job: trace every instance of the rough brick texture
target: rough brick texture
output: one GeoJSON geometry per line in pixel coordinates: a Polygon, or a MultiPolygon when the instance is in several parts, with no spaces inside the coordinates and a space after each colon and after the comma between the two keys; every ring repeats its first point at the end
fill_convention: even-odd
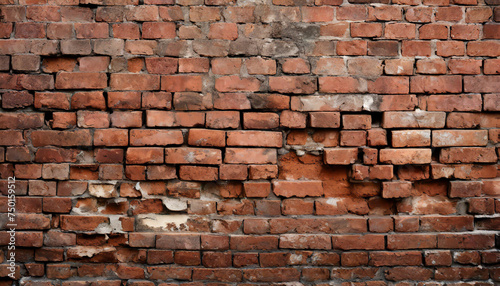
{"type": "Polygon", "coordinates": [[[260,285],[423,286],[491,286],[500,284],[500,166],[500,2],[496,0],[0,0],[0,285],[87,286],[256,286],[260,285]],[[9,225],[9,198],[15,185],[15,226],[9,225]],[[16,228],[15,250],[10,249],[10,227],[16,228]],[[17,261],[9,268],[12,254],[17,261]]]}

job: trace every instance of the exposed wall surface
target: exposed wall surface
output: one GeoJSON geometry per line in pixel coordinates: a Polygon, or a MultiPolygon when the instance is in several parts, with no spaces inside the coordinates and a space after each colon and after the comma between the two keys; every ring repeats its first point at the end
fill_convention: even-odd
{"type": "Polygon", "coordinates": [[[0,189],[0,285],[117,286],[281,285],[406,286],[491,286],[500,284],[500,183],[498,163],[500,139],[500,11],[499,0],[35,0],[0,0],[0,189]],[[14,268],[8,268],[14,254],[14,268]]]}

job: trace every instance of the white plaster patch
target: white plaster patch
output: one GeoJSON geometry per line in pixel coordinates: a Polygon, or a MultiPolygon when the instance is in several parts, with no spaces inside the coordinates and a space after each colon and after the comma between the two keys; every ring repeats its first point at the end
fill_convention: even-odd
{"type": "Polygon", "coordinates": [[[89,191],[90,195],[97,197],[104,198],[110,198],[118,196],[115,188],[115,185],[111,184],[90,184],[89,187],[89,191]]]}
{"type": "Polygon", "coordinates": [[[146,214],[138,215],[137,220],[140,225],[144,228],[154,229],[161,230],[171,230],[169,231],[177,230],[181,228],[187,230],[189,229],[186,223],[188,222],[189,216],[187,215],[164,215],[146,214]]]}
{"type": "Polygon", "coordinates": [[[179,199],[171,198],[162,198],[162,201],[166,208],[170,210],[171,211],[183,211],[187,210],[187,202],[179,199]]]}

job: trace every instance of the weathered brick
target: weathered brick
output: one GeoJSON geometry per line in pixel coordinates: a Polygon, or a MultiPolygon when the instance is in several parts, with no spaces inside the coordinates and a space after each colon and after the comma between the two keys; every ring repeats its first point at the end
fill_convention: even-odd
{"type": "Polygon", "coordinates": [[[295,196],[295,197],[318,196],[323,196],[323,187],[322,182],[318,181],[277,181],[279,180],[273,182],[273,192],[278,196],[290,197],[295,196]]]}
{"type": "Polygon", "coordinates": [[[220,164],[222,159],[220,150],[216,149],[212,149],[192,148],[183,147],[181,148],[165,148],[165,162],[172,164],[220,164]]]}
{"type": "Polygon", "coordinates": [[[430,146],[431,142],[431,130],[395,130],[391,132],[392,134],[392,147],[419,147],[430,146]]]}
{"type": "Polygon", "coordinates": [[[396,165],[417,164],[427,164],[431,163],[431,157],[432,153],[431,149],[425,149],[384,149],[380,150],[380,162],[384,163],[388,163],[396,165]]]}
{"type": "Polygon", "coordinates": [[[324,160],[325,164],[340,165],[347,165],[352,164],[357,160],[358,156],[358,149],[356,148],[333,148],[331,149],[325,149],[324,160]]]}
{"type": "Polygon", "coordinates": [[[446,112],[434,112],[416,111],[414,112],[384,112],[382,122],[382,127],[387,128],[443,128],[445,125],[446,112]]]}
{"type": "Polygon", "coordinates": [[[135,74],[122,74],[116,73],[118,74],[111,74],[110,81],[110,87],[114,90],[158,90],[160,87],[160,77],[155,75],[135,74]]]}
{"type": "Polygon", "coordinates": [[[278,148],[282,146],[282,136],[281,132],[252,131],[227,131],[227,146],[244,146],[267,147],[278,147],[278,148]]]}
{"type": "Polygon", "coordinates": [[[184,140],[181,131],[159,130],[145,130],[135,129],[130,131],[130,146],[156,146],[175,145],[182,144],[184,140]]]}
{"type": "Polygon", "coordinates": [[[37,147],[50,145],[57,146],[92,146],[92,138],[90,133],[88,130],[66,131],[47,131],[38,130],[31,133],[32,144],[37,147]]]}
{"type": "Polygon", "coordinates": [[[437,147],[460,146],[486,146],[488,139],[488,134],[487,130],[432,130],[432,146],[437,147]]]}

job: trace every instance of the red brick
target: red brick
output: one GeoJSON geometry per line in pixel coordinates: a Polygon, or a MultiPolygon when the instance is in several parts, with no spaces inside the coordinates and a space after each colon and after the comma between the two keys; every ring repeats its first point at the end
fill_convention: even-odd
{"type": "Polygon", "coordinates": [[[206,113],[206,127],[216,129],[224,129],[229,128],[234,129],[238,128],[239,124],[239,112],[231,111],[211,111],[206,113]]]}
{"type": "Polygon", "coordinates": [[[381,149],[380,152],[380,161],[384,163],[390,163],[395,165],[418,164],[429,164],[431,161],[431,149],[381,149]]]}
{"type": "Polygon", "coordinates": [[[412,267],[394,267],[387,271],[385,274],[386,279],[393,281],[410,280],[416,280],[420,281],[429,280],[432,276],[433,273],[432,270],[426,268],[412,267]]]}
{"type": "Polygon", "coordinates": [[[108,98],[108,105],[110,108],[123,109],[139,109],[141,106],[141,93],[139,92],[108,92],[107,95],[108,95],[107,100],[108,98]]]}
{"type": "Polygon", "coordinates": [[[362,146],[366,145],[366,131],[344,131],[344,130],[340,132],[340,145],[343,146],[362,146]]]}
{"type": "Polygon", "coordinates": [[[474,227],[473,216],[448,216],[444,217],[438,216],[426,216],[421,218],[420,231],[433,232],[441,232],[464,231],[472,231],[474,227]]]}
{"type": "Polygon", "coordinates": [[[109,65],[110,61],[109,57],[101,56],[98,56],[94,57],[83,57],[79,59],[79,67],[80,71],[91,72],[97,72],[106,71],[109,65]]]}
{"type": "Polygon", "coordinates": [[[393,130],[392,133],[392,147],[417,147],[430,146],[431,142],[431,130],[393,130]]]}
{"type": "Polygon", "coordinates": [[[99,216],[87,216],[65,215],[61,215],[61,230],[86,231],[94,231],[96,227],[102,223],[108,223],[109,219],[107,217],[99,216]]]}
{"type": "Polygon", "coordinates": [[[450,266],[452,263],[452,257],[450,251],[440,250],[436,250],[432,251],[426,251],[425,254],[425,264],[429,266],[450,266]]]}
{"type": "Polygon", "coordinates": [[[143,164],[148,163],[153,164],[164,163],[163,148],[143,148],[129,147],[126,152],[126,162],[129,164],[143,164]]]}
{"type": "Polygon", "coordinates": [[[356,93],[365,92],[365,91],[360,80],[355,78],[349,77],[319,77],[319,91],[325,93],[356,93]]]}
{"type": "Polygon", "coordinates": [[[138,25],[134,23],[121,23],[117,24],[113,24],[112,26],[113,32],[113,36],[114,38],[125,39],[139,39],[140,35],[140,30],[138,25]]]}
{"type": "Polygon", "coordinates": [[[275,165],[250,165],[249,168],[249,178],[254,180],[263,179],[269,179],[276,178],[278,173],[278,167],[275,165]]]}
{"type": "MultiPolygon", "coordinates": [[[[430,42],[426,41],[403,41],[401,51],[403,56],[409,57],[420,56],[425,56],[429,57],[431,54],[431,47],[430,42]]],[[[439,42],[437,45],[439,46],[439,42]]],[[[439,48],[438,49],[439,52],[439,48]]]]}
{"type": "Polygon", "coordinates": [[[303,74],[310,73],[310,69],[309,65],[305,60],[298,58],[288,58],[290,59],[285,59],[283,63],[282,64],[282,69],[284,73],[295,74],[303,74]]]}
{"type": "Polygon", "coordinates": [[[314,210],[314,203],[309,201],[304,201],[300,199],[284,199],[282,205],[282,214],[285,215],[309,215],[313,214],[314,210]]]}
{"type": "Polygon", "coordinates": [[[285,127],[294,128],[304,128],[306,127],[306,123],[307,115],[303,113],[285,110],[281,113],[280,120],[280,125],[285,127]]]}
{"type": "Polygon", "coordinates": [[[282,136],[281,132],[252,131],[227,131],[227,146],[244,146],[267,147],[282,147],[282,136]]]}
{"type": "Polygon", "coordinates": [[[76,34],[76,38],[79,39],[89,39],[108,38],[109,36],[109,27],[107,23],[75,23],[74,26],[76,34]]]}
{"type": "Polygon", "coordinates": [[[482,65],[482,61],[478,60],[466,59],[451,59],[448,63],[448,67],[451,73],[454,74],[480,74],[481,67],[482,65]]]}
{"type": "Polygon", "coordinates": [[[387,128],[443,128],[445,125],[445,120],[446,116],[445,112],[427,112],[420,111],[416,112],[384,112],[382,122],[382,127],[387,128]]]}
{"type": "Polygon", "coordinates": [[[195,268],[193,271],[193,279],[198,280],[218,281],[225,282],[237,282],[242,280],[242,274],[240,270],[230,269],[209,269],[195,268]]]}
{"type": "Polygon", "coordinates": [[[82,72],[78,73],[66,72],[61,72],[57,74],[56,79],[55,87],[58,89],[102,89],[107,87],[107,75],[104,73],[86,73],[82,72]]]}
{"type": "Polygon", "coordinates": [[[460,148],[443,148],[440,153],[440,163],[473,163],[477,162],[482,163],[493,163],[497,161],[497,156],[494,148],[488,148],[466,147],[460,148]]]}
{"type": "Polygon", "coordinates": [[[184,142],[182,132],[177,130],[152,130],[150,129],[146,130],[138,129],[130,130],[130,146],[158,146],[175,145],[179,145],[184,142]]]}
{"type": "Polygon", "coordinates": [[[209,68],[209,59],[203,58],[180,58],[179,61],[179,72],[182,73],[201,73],[208,72],[209,68]]]}
{"type": "Polygon", "coordinates": [[[165,148],[165,162],[171,164],[220,164],[222,159],[220,150],[216,149],[210,149],[194,148],[183,147],[179,148],[165,148]]]}
{"type": "Polygon", "coordinates": [[[201,249],[206,250],[225,250],[229,249],[229,238],[228,236],[216,235],[201,235],[201,249]]]}
{"type": "Polygon", "coordinates": [[[357,148],[336,148],[334,149],[325,149],[324,160],[325,164],[340,165],[347,165],[352,164],[356,161],[358,156],[358,152],[357,148]]]}
{"type": "Polygon", "coordinates": [[[377,165],[369,168],[369,175],[370,179],[387,180],[389,180],[393,178],[393,166],[391,165],[377,165]]]}
{"type": "Polygon", "coordinates": [[[69,72],[73,71],[75,67],[77,62],[76,59],[71,58],[59,57],[50,57],[48,58],[44,58],[42,62],[42,70],[45,72],[50,73],[60,71],[69,71],[69,72]]]}
{"type": "Polygon", "coordinates": [[[475,40],[479,39],[480,35],[480,26],[478,25],[454,25],[452,26],[451,27],[451,31],[450,35],[452,39],[457,40],[475,40]]]}
{"type": "Polygon", "coordinates": [[[499,50],[500,44],[496,41],[476,41],[474,42],[472,41],[467,44],[467,55],[472,56],[479,56],[498,57],[500,54],[499,50]]]}
{"type": "Polygon", "coordinates": [[[464,76],[464,91],[467,92],[485,92],[483,93],[496,92],[500,85],[498,80],[500,76],[464,76]]]}
{"type": "Polygon", "coordinates": [[[383,191],[382,196],[385,198],[395,198],[408,197],[412,196],[412,184],[411,182],[403,181],[393,181],[391,182],[383,182],[383,191]]]}
{"type": "Polygon", "coordinates": [[[310,123],[311,127],[322,128],[336,128],[340,127],[340,113],[338,112],[311,112],[313,113],[309,113],[310,119],[310,123]]]}
{"type": "Polygon", "coordinates": [[[432,146],[436,147],[459,146],[486,146],[488,139],[488,132],[485,130],[432,130],[432,146]]]}
{"type": "Polygon", "coordinates": [[[480,23],[485,22],[492,16],[492,12],[491,8],[487,7],[470,7],[472,8],[467,8],[466,11],[465,19],[467,23],[480,23]]]}
{"type": "Polygon", "coordinates": [[[258,57],[253,57],[245,60],[245,63],[247,70],[250,75],[256,75],[260,74],[265,75],[272,75],[276,74],[276,61],[274,60],[269,59],[265,59],[258,57]]]}
{"type": "Polygon", "coordinates": [[[216,181],[218,178],[218,168],[214,167],[187,166],[181,166],[179,170],[179,177],[184,180],[203,181],[216,181]]]}
{"type": "Polygon", "coordinates": [[[195,146],[203,146],[224,147],[225,145],[225,140],[226,134],[224,131],[205,129],[190,129],[188,136],[188,144],[195,146]]]}
{"type": "Polygon", "coordinates": [[[277,154],[276,150],[272,149],[260,148],[226,148],[225,160],[224,161],[225,163],[244,164],[275,164],[277,161],[277,154]]]}
{"type": "Polygon", "coordinates": [[[374,128],[367,131],[367,141],[369,146],[383,146],[387,145],[387,133],[385,129],[378,128],[374,128]]]}
{"type": "Polygon", "coordinates": [[[18,38],[44,38],[46,35],[45,31],[46,29],[46,24],[40,23],[30,23],[24,22],[26,23],[16,23],[15,33],[15,37],[18,38]]]}
{"type": "Polygon", "coordinates": [[[319,58],[314,67],[312,72],[315,74],[326,75],[344,75],[346,72],[346,67],[343,59],[341,58],[319,58]]]}
{"type": "Polygon", "coordinates": [[[114,90],[155,90],[159,89],[160,85],[160,77],[156,75],[138,74],[122,74],[117,73],[111,74],[110,81],[110,88],[114,90]]]}
{"type": "Polygon", "coordinates": [[[489,234],[438,234],[437,240],[438,240],[438,248],[457,249],[486,249],[494,247],[494,236],[489,234]]]}
{"type": "Polygon", "coordinates": [[[245,165],[238,165],[226,164],[220,166],[219,171],[221,180],[246,180],[248,176],[248,167],[245,165]]]}
{"type": "Polygon", "coordinates": [[[376,37],[381,37],[382,33],[382,24],[380,23],[351,23],[351,37],[369,37],[367,38],[376,37]]]}
{"type": "Polygon", "coordinates": [[[367,41],[361,40],[353,40],[351,41],[343,41],[337,42],[336,51],[338,56],[339,55],[349,55],[353,56],[360,55],[366,55],[367,53],[367,41]]]}
{"type": "Polygon", "coordinates": [[[173,74],[177,72],[178,60],[173,58],[168,58],[162,57],[164,58],[146,58],[145,62],[146,64],[146,68],[150,74],[173,74]]]}
{"type": "Polygon", "coordinates": [[[290,197],[294,196],[297,197],[313,196],[311,197],[320,196],[324,195],[322,182],[318,181],[273,181],[273,191],[277,196],[290,197]]]}
{"type": "Polygon", "coordinates": [[[104,112],[96,111],[78,111],[77,114],[77,121],[78,127],[89,128],[108,128],[110,122],[108,113],[104,112]]]}
{"type": "Polygon", "coordinates": [[[322,249],[326,250],[332,248],[331,239],[329,235],[314,235],[292,234],[285,234],[280,236],[279,247],[283,249],[322,249]]]}
{"type": "Polygon", "coordinates": [[[206,94],[191,92],[175,92],[174,97],[173,104],[176,110],[198,110],[213,109],[213,103],[211,94],[206,94]]]}
{"type": "Polygon", "coordinates": [[[247,6],[249,7],[235,7],[229,6],[225,9],[224,13],[224,17],[226,21],[226,22],[245,23],[249,23],[254,22],[254,13],[255,7],[247,6]]]}
{"type": "Polygon", "coordinates": [[[309,7],[306,6],[302,7],[302,21],[305,22],[331,22],[333,19],[333,15],[334,11],[333,7],[324,6],[318,7],[309,7]]]}
{"type": "Polygon", "coordinates": [[[480,196],[482,192],[482,182],[478,181],[451,181],[450,184],[449,192],[449,196],[452,198],[457,197],[471,197],[480,196]]]}
{"type": "Polygon", "coordinates": [[[53,145],[58,146],[91,146],[91,136],[88,130],[66,131],[45,131],[39,130],[37,131],[32,131],[31,136],[33,145],[38,147],[41,146],[53,145]]]}
{"type": "Polygon", "coordinates": [[[195,22],[217,21],[221,19],[221,13],[219,8],[217,7],[190,7],[189,15],[190,17],[190,21],[195,22]]]}
{"type": "Polygon", "coordinates": [[[393,234],[387,236],[387,249],[391,250],[410,249],[435,248],[437,245],[437,236],[432,234],[393,234]]]}
{"type": "Polygon", "coordinates": [[[47,38],[50,39],[71,39],[73,36],[73,25],[69,23],[48,23],[47,28],[47,38]]]}
{"type": "Polygon", "coordinates": [[[173,76],[161,76],[161,89],[171,92],[196,91],[202,91],[202,77],[198,76],[186,76],[177,75],[173,76]]]}
{"type": "Polygon", "coordinates": [[[333,249],[350,250],[357,249],[370,250],[385,249],[385,239],[383,235],[376,235],[368,234],[366,235],[344,235],[332,236],[333,249]]]}
{"type": "Polygon", "coordinates": [[[173,279],[190,280],[192,276],[192,268],[186,267],[164,266],[152,266],[147,268],[147,272],[150,274],[149,279],[157,279],[162,280],[173,279]]]}
{"type": "Polygon", "coordinates": [[[94,133],[94,146],[128,146],[128,134],[127,130],[119,129],[103,129],[101,130],[96,130],[94,133]]]}
{"type": "Polygon", "coordinates": [[[11,59],[12,68],[13,70],[24,71],[38,71],[40,66],[40,57],[35,55],[13,55],[11,59]]]}
{"type": "Polygon", "coordinates": [[[419,39],[447,39],[448,37],[448,26],[444,24],[426,24],[421,26],[420,26],[418,30],[419,32],[419,39]]]}
{"type": "Polygon", "coordinates": [[[234,23],[214,23],[210,25],[208,36],[209,40],[210,39],[236,40],[238,37],[238,32],[237,25],[234,23]]]}
{"type": "Polygon", "coordinates": [[[260,250],[258,251],[274,250],[278,249],[278,236],[252,236],[234,235],[230,237],[230,249],[239,251],[260,250]]]}
{"type": "Polygon", "coordinates": [[[202,262],[205,267],[212,268],[222,268],[231,267],[232,265],[232,256],[230,252],[204,252],[203,254],[203,258],[202,262]]]}
{"type": "Polygon", "coordinates": [[[488,59],[484,60],[484,73],[487,74],[500,74],[500,69],[498,66],[498,65],[500,62],[498,59],[488,59]]]}
{"type": "Polygon", "coordinates": [[[346,129],[370,129],[371,127],[371,116],[369,115],[343,115],[342,118],[343,124],[343,128],[346,129]]]}
{"type": "Polygon", "coordinates": [[[483,26],[483,37],[486,39],[500,39],[500,30],[499,25],[489,24],[483,26]]]}
{"type": "Polygon", "coordinates": [[[172,39],[176,37],[176,27],[175,23],[165,22],[146,22],[142,24],[142,38],[147,39],[172,39]]]}
{"type": "Polygon", "coordinates": [[[141,127],[142,125],[142,116],[144,114],[140,111],[114,111],[110,116],[111,122],[111,126],[113,127],[124,128],[137,127],[141,127]]]}
{"type": "MultiPolygon", "coordinates": [[[[182,7],[172,6],[174,7],[170,6],[165,7],[160,5],[159,10],[159,14],[161,19],[165,21],[174,21],[183,20],[184,18],[181,8],[182,7]]],[[[150,3],[153,4],[173,4],[173,1],[172,1],[166,0],[168,1],[164,1],[164,3],[150,3]]]]}

